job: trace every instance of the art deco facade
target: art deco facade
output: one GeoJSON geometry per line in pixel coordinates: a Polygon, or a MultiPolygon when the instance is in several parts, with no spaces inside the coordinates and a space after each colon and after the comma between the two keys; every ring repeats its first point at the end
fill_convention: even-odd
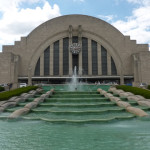
{"type": "Polygon", "coordinates": [[[121,33],[115,28],[111,25],[99,19],[93,17],[81,15],[68,15],[66,16],[62,16],[48,21],[42,24],[35,29],[26,37],[21,37],[21,41],[16,41],[14,45],[10,46],[3,46],[3,51],[0,55],[0,83],[13,83],[14,87],[16,87],[18,82],[28,82],[29,84],[38,82],[53,83],[60,83],[64,82],[71,77],[73,72],[73,69],[76,65],[78,73],[78,77],[82,80],[90,81],[94,81],[98,80],[102,82],[115,81],[119,82],[122,84],[132,82],[136,85],[140,84],[142,82],[150,83],[150,60],[150,53],[148,50],[148,44],[136,44],[136,40],[130,40],[130,36],[125,36],[121,33]]]}

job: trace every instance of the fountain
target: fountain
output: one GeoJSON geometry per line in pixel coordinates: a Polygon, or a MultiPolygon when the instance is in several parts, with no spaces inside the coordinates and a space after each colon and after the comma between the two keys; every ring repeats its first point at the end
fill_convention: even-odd
{"type": "Polygon", "coordinates": [[[77,68],[75,65],[73,72],[72,79],[71,77],[71,82],[70,82],[68,91],[77,91],[79,83],[77,76],[77,68]]]}
{"type": "Polygon", "coordinates": [[[68,84],[67,82],[67,87],[68,85],[67,90],[68,91],[81,91],[79,92],[83,91],[87,91],[91,92],[92,91],[89,85],[88,87],[87,84],[88,84],[86,80],[86,82],[81,82],[80,80],[80,83],[78,78],[77,71],[77,66],[75,66],[73,72],[73,74],[71,78],[71,82],[68,84]]]}

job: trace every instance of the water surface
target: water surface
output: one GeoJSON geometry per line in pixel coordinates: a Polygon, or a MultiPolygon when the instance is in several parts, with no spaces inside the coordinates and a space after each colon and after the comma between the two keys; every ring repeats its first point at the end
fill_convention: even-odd
{"type": "Polygon", "coordinates": [[[148,150],[150,146],[150,136],[149,121],[145,121],[137,119],[134,119],[126,121],[120,121],[108,123],[100,124],[82,124],[78,125],[70,124],[53,124],[41,121],[23,121],[9,122],[0,120],[0,136],[1,134],[0,142],[0,146],[2,150],[121,150],[148,150]]]}

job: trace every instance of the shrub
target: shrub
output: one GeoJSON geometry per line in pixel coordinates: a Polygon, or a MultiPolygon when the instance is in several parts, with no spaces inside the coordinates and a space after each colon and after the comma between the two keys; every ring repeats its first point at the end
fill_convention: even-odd
{"type": "Polygon", "coordinates": [[[2,88],[0,85],[0,92],[5,90],[3,86],[2,88]]]}
{"type": "Polygon", "coordinates": [[[34,90],[38,88],[37,86],[27,86],[29,87],[24,87],[9,91],[5,91],[7,92],[0,93],[0,101],[9,99],[10,98],[14,96],[18,96],[22,94],[22,93],[26,93],[30,91],[30,90],[34,90]]]}
{"type": "Polygon", "coordinates": [[[149,89],[150,91],[150,85],[148,85],[147,89],[149,89]]]}
{"type": "Polygon", "coordinates": [[[150,99],[150,91],[146,90],[147,89],[143,89],[136,87],[134,87],[123,85],[119,86],[116,86],[117,89],[121,89],[125,91],[126,92],[131,92],[136,95],[140,95],[148,99],[150,99]]]}

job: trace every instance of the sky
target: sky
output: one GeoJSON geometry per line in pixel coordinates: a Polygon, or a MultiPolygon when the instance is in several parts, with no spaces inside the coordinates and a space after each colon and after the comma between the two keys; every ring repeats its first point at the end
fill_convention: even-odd
{"type": "Polygon", "coordinates": [[[59,16],[73,14],[81,14],[96,17],[105,21],[116,27],[120,31],[125,35],[129,35],[131,38],[131,40],[136,40],[138,44],[150,44],[150,0],[0,0],[0,53],[2,50],[2,45],[13,45],[15,41],[19,41],[20,37],[27,36],[31,31],[42,23],[48,20],[59,16]]]}

